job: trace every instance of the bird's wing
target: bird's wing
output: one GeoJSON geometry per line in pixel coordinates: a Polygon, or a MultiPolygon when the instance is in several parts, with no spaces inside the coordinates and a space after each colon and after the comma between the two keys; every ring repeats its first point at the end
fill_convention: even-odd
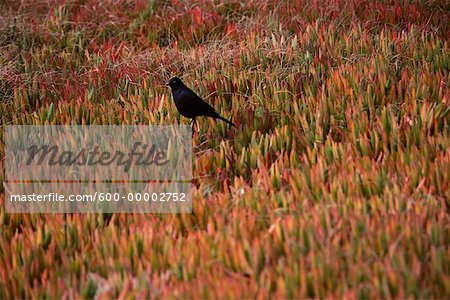
{"type": "Polygon", "coordinates": [[[189,105],[191,106],[192,110],[194,110],[199,113],[202,113],[199,115],[212,116],[216,114],[216,112],[212,106],[211,106],[194,92],[188,88],[187,87],[185,91],[186,93],[186,98],[189,99],[189,105]]]}

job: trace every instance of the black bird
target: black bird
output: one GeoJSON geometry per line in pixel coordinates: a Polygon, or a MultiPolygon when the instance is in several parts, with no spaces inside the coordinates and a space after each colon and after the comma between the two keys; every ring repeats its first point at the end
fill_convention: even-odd
{"type": "Polygon", "coordinates": [[[185,85],[178,77],[173,77],[167,85],[171,87],[173,98],[177,109],[182,116],[192,119],[191,124],[193,130],[194,126],[197,117],[202,116],[210,117],[215,119],[219,119],[227,123],[232,126],[236,127],[232,122],[228,120],[223,117],[217,112],[206,102],[185,85]]]}

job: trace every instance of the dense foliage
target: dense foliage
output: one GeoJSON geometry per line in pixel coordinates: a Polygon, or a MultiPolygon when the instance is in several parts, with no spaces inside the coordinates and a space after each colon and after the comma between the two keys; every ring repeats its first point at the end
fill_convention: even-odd
{"type": "MultiPolygon", "coordinates": [[[[173,215],[144,214],[46,215],[5,213],[4,204],[0,209],[0,298],[119,297],[233,298],[252,297],[293,297],[450,298],[450,50],[450,10],[445,1],[339,1],[304,1],[250,0],[244,4],[230,0],[165,1],[87,0],[70,1],[54,0],[0,1],[0,117],[2,127],[7,124],[172,124],[190,121],[179,117],[165,84],[170,76],[178,75],[226,117],[232,117],[237,130],[209,119],[199,119],[199,132],[194,137],[194,213],[173,215]]],[[[0,154],[4,158],[4,138],[2,134],[0,154]]],[[[4,203],[3,187],[0,199],[4,203]]]]}

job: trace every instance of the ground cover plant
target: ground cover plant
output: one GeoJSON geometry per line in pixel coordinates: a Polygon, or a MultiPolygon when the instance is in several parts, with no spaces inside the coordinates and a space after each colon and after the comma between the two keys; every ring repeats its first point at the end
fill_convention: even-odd
{"type": "Polygon", "coordinates": [[[0,116],[2,129],[0,153],[4,166],[4,125],[9,124],[188,124],[189,120],[180,117],[165,84],[171,76],[179,76],[225,117],[232,117],[237,129],[210,119],[200,119],[193,143],[194,207],[192,214],[5,214],[3,186],[0,197],[0,298],[218,298],[303,298],[307,297],[354,298],[450,298],[450,109],[449,66],[450,10],[447,1],[302,1],[251,0],[244,3],[231,0],[160,1],[90,0],[63,1],[59,0],[4,0],[0,2],[0,116]]]}

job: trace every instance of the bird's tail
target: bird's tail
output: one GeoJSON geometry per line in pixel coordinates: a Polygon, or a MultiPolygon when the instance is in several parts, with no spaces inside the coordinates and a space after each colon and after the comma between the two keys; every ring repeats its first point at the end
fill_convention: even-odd
{"type": "Polygon", "coordinates": [[[233,127],[237,127],[236,126],[235,124],[230,121],[232,120],[227,120],[227,119],[223,117],[218,114],[214,117],[217,119],[219,119],[225,122],[231,126],[233,127]]]}

